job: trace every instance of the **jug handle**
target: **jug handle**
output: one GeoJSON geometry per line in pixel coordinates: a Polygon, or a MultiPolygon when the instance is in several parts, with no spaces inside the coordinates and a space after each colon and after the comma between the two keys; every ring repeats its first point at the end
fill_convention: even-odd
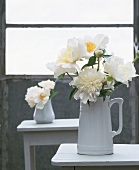
{"type": "Polygon", "coordinates": [[[113,98],[115,99],[111,99],[108,104],[109,107],[111,108],[111,107],[114,103],[118,103],[119,107],[119,127],[117,131],[112,131],[112,137],[113,137],[121,133],[123,126],[123,116],[122,111],[123,101],[125,101],[121,98],[113,98]]]}

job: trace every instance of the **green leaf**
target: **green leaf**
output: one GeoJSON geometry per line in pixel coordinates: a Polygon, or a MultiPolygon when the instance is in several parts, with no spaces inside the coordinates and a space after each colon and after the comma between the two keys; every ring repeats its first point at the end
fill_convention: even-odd
{"type": "Polygon", "coordinates": [[[102,53],[106,53],[106,50],[105,49],[101,50],[104,52],[102,53]]]}
{"type": "Polygon", "coordinates": [[[73,89],[70,94],[69,99],[70,101],[71,99],[78,90],[78,88],[76,87],[74,88],[73,89]]]}
{"type": "Polygon", "coordinates": [[[94,66],[92,65],[96,64],[96,57],[95,56],[91,56],[89,59],[88,63],[83,66],[82,69],[84,69],[85,67],[94,66]]]}
{"type": "Polygon", "coordinates": [[[104,55],[105,58],[108,58],[112,56],[113,55],[104,55]]]}
{"type": "Polygon", "coordinates": [[[107,91],[109,91],[105,89],[101,89],[100,93],[100,97],[106,97],[107,91]]]}
{"type": "Polygon", "coordinates": [[[106,96],[110,96],[111,95],[113,91],[110,89],[103,89],[100,91],[100,95],[98,96],[103,97],[103,101],[105,101],[106,96]]]}
{"type": "Polygon", "coordinates": [[[120,82],[116,82],[114,86],[114,88],[116,88],[120,85],[122,85],[122,83],[120,82]]]}
{"type": "Polygon", "coordinates": [[[60,92],[57,92],[52,90],[50,91],[50,95],[49,99],[50,99],[58,94],[60,92]]]}
{"type": "Polygon", "coordinates": [[[139,58],[139,49],[136,53],[136,57],[139,58]]]}
{"type": "Polygon", "coordinates": [[[96,61],[96,57],[95,56],[91,56],[93,57],[90,57],[88,62],[88,66],[93,66],[94,65],[96,61]]]}
{"type": "Polygon", "coordinates": [[[81,70],[85,68],[86,67],[88,67],[88,64],[85,64],[81,69],[81,70]]]}
{"type": "Polygon", "coordinates": [[[56,80],[55,82],[59,81],[59,80],[64,78],[65,74],[64,72],[63,74],[59,75],[56,80]]]}
{"type": "Polygon", "coordinates": [[[134,59],[132,63],[135,63],[139,58],[139,49],[136,53],[135,59],[134,59]]]}

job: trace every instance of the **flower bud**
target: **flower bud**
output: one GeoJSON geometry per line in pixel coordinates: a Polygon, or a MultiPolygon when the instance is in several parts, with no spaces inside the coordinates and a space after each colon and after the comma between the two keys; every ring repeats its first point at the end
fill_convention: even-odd
{"type": "Polygon", "coordinates": [[[104,54],[102,50],[97,50],[94,52],[96,57],[99,58],[103,57],[104,54]]]}

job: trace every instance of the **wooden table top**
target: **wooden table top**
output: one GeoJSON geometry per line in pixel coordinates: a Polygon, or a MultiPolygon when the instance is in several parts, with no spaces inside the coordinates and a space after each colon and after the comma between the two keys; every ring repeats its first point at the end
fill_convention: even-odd
{"type": "Polygon", "coordinates": [[[139,165],[139,144],[114,144],[114,154],[110,155],[99,156],[81,155],[77,154],[77,144],[61,144],[57,152],[51,161],[52,163],[52,165],[59,166],[115,166],[134,165],[139,165]]]}
{"type": "Polygon", "coordinates": [[[52,122],[54,123],[44,124],[35,124],[37,123],[33,120],[26,120],[22,122],[21,123],[17,128],[17,131],[22,132],[26,132],[41,131],[48,131],[63,130],[77,130],[79,125],[79,119],[56,119],[52,122]]]}

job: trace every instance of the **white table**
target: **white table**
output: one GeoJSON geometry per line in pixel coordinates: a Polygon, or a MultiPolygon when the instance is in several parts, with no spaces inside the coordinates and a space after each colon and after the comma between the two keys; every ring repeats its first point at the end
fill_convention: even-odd
{"type": "Polygon", "coordinates": [[[114,154],[110,155],[100,156],[93,156],[81,155],[77,154],[77,144],[61,144],[56,154],[52,159],[51,161],[52,165],[56,166],[60,166],[63,167],[63,170],[139,170],[139,144],[115,144],[114,147],[114,154]]]}
{"type": "Polygon", "coordinates": [[[25,170],[36,170],[35,159],[35,145],[58,145],[62,143],[73,143],[77,142],[77,136],[78,126],[79,122],[78,119],[55,119],[53,123],[49,124],[36,124],[34,120],[28,120],[24,121],[17,127],[17,131],[21,132],[23,133],[24,143],[24,148],[25,166],[25,170]]]}

